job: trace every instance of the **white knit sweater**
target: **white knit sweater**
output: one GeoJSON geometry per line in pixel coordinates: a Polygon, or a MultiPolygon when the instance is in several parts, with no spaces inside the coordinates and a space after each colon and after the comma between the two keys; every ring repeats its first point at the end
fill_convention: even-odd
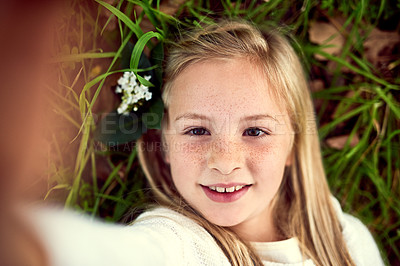
{"type": "MultiPolygon", "coordinates": [[[[57,266],[94,265],[98,266],[153,265],[214,265],[219,266],[230,265],[227,259],[210,234],[203,228],[190,219],[169,209],[160,207],[146,212],[139,216],[132,227],[105,223],[98,221],[90,221],[87,217],[83,217],[71,212],[63,212],[51,210],[40,210],[35,213],[32,220],[45,247],[48,251],[52,265],[57,266]]],[[[335,199],[335,206],[341,224],[343,228],[343,235],[350,253],[356,265],[383,265],[378,249],[371,235],[365,226],[357,219],[349,215],[342,213],[339,204],[335,199]]],[[[312,261],[302,257],[296,238],[282,241],[267,243],[252,243],[266,266],[285,266],[315,265],[312,261]]]]}

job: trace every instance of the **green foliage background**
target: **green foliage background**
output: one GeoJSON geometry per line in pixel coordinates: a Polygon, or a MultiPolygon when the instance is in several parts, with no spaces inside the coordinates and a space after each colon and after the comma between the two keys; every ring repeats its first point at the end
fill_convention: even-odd
{"type": "MultiPolygon", "coordinates": [[[[314,92],[320,136],[327,175],[333,194],[340,200],[344,210],[360,218],[372,232],[388,264],[400,263],[400,137],[399,48],[395,49],[385,66],[379,67],[368,59],[363,45],[374,28],[388,31],[399,32],[400,2],[364,0],[337,1],[333,0],[317,1],[289,1],[285,0],[263,1],[153,1],[149,0],[89,1],[68,1],[56,26],[54,61],[59,79],[57,86],[49,86],[49,104],[55,121],[45,134],[50,143],[48,166],[45,181],[49,187],[42,193],[46,202],[58,202],[90,214],[116,222],[122,221],[130,209],[141,207],[148,196],[145,182],[137,161],[134,141],[116,146],[106,146],[95,137],[102,119],[119,105],[119,98],[112,91],[122,71],[130,69],[141,75],[139,59],[143,51],[150,58],[154,71],[160,76],[159,59],[150,56],[161,52],[158,43],[166,40],[187,26],[210,22],[219,17],[241,17],[252,21],[261,27],[278,27],[283,31],[294,36],[293,43],[302,59],[311,84],[317,80],[324,82],[322,88],[314,92]],[[336,25],[338,34],[345,40],[338,54],[333,55],[325,50],[329,44],[318,45],[311,42],[309,32],[311,24],[325,22],[336,25]],[[345,139],[340,147],[329,145],[329,140],[339,136],[345,139]],[[325,60],[316,59],[315,55],[325,56],[325,60]]],[[[152,90],[156,93],[160,85],[156,81],[152,90]]]]}

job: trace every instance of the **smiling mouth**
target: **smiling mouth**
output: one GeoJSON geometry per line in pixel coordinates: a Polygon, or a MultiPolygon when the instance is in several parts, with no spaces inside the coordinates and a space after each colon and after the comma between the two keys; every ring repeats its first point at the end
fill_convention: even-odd
{"type": "Polygon", "coordinates": [[[250,185],[239,185],[235,186],[229,187],[224,188],[226,187],[211,186],[207,187],[211,190],[214,191],[221,193],[230,193],[241,190],[244,186],[245,187],[250,185]]]}
{"type": "Polygon", "coordinates": [[[233,202],[239,199],[243,196],[245,195],[252,185],[252,184],[247,185],[243,184],[244,185],[238,184],[224,185],[216,185],[218,184],[210,186],[205,186],[201,185],[202,188],[206,196],[211,200],[215,202],[224,203],[228,203],[233,202]]]}

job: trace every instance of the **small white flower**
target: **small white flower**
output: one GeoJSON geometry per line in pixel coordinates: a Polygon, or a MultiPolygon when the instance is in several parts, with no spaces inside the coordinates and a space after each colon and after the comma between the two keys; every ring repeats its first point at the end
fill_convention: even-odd
{"type": "Polygon", "coordinates": [[[147,92],[145,95],[145,100],[148,101],[152,98],[152,93],[151,92],[147,92]]]}
{"type": "Polygon", "coordinates": [[[133,96],[131,95],[129,95],[126,100],[127,105],[128,104],[132,104],[133,102],[133,96]]]}
{"type": "MultiPolygon", "coordinates": [[[[122,98],[121,96],[122,101],[120,105],[116,111],[120,114],[128,114],[130,110],[138,111],[138,106],[142,105],[142,101],[148,101],[151,99],[152,95],[147,86],[142,85],[144,84],[139,84],[136,76],[134,72],[125,72],[118,80],[118,85],[115,91],[117,93],[123,93],[122,98]]],[[[148,81],[152,78],[149,74],[143,78],[148,81]]]]}
{"type": "Polygon", "coordinates": [[[132,103],[137,103],[141,98],[138,97],[138,95],[133,95],[132,103]]]}
{"type": "Polygon", "coordinates": [[[118,84],[121,85],[122,85],[128,82],[128,81],[129,80],[124,77],[120,77],[118,80],[118,84]]]}
{"type": "Polygon", "coordinates": [[[124,103],[123,102],[117,110],[118,113],[120,114],[124,113],[122,114],[126,114],[128,113],[127,111],[128,105],[127,105],[124,103]]]}
{"type": "Polygon", "coordinates": [[[134,87],[138,85],[138,83],[136,81],[136,76],[135,79],[132,79],[131,77],[129,84],[134,87]]]}
{"type": "Polygon", "coordinates": [[[128,84],[124,86],[123,89],[125,91],[128,93],[132,93],[134,91],[135,87],[130,85],[131,84],[128,84]]]}
{"type": "Polygon", "coordinates": [[[124,72],[123,77],[127,79],[131,79],[129,78],[132,76],[133,72],[131,72],[127,71],[129,72],[124,72]]]}

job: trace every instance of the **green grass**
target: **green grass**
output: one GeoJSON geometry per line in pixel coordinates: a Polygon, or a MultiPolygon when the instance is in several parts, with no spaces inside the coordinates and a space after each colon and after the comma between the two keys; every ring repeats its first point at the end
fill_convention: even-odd
{"type": "Polygon", "coordinates": [[[155,51],[159,40],[168,39],[170,35],[190,25],[209,22],[218,17],[243,17],[261,26],[280,27],[282,31],[295,36],[293,44],[300,54],[311,81],[321,79],[324,83],[324,89],[313,93],[317,106],[317,115],[326,171],[333,194],[339,198],[345,210],[359,217],[371,230],[389,265],[400,261],[400,145],[399,60],[390,61],[393,75],[388,77],[368,61],[362,44],[372,29],[390,24],[393,18],[399,15],[399,4],[383,1],[284,1],[223,1],[218,5],[219,1],[187,1],[178,8],[174,17],[159,10],[160,1],[115,1],[114,6],[101,1],[71,1],[56,27],[55,44],[57,53],[52,62],[58,70],[59,82],[57,87],[49,87],[48,100],[57,122],[48,129],[47,138],[51,145],[46,181],[49,187],[44,195],[46,201],[56,201],[84,212],[116,222],[121,221],[131,207],[140,207],[147,197],[143,189],[146,185],[138,164],[134,145],[129,144],[116,147],[107,147],[95,140],[94,133],[101,118],[119,105],[118,99],[111,91],[123,69],[130,68],[141,75],[139,58],[143,52],[155,51]],[[339,31],[346,38],[340,54],[332,55],[325,52],[323,47],[309,42],[308,30],[312,21],[328,21],[336,16],[342,16],[345,25],[339,31]],[[350,136],[342,149],[331,148],[326,140],[339,135],[350,136]],[[126,50],[132,43],[136,44],[129,58],[123,58],[126,50]],[[315,59],[314,54],[323,55],[329,62],[322,62],[315,59]],[[356,144],[350,146],[350,140],[357,135],[359,140],[356,144]],[[129,65],[121,66],[128,59],[129,65]],[[151,32],[148,25],[153,25],[151,32]],[[143,12],[138,11],[137,4],[143,12]],[[114,29],[107,28],[116,25],[114,29]]]}

